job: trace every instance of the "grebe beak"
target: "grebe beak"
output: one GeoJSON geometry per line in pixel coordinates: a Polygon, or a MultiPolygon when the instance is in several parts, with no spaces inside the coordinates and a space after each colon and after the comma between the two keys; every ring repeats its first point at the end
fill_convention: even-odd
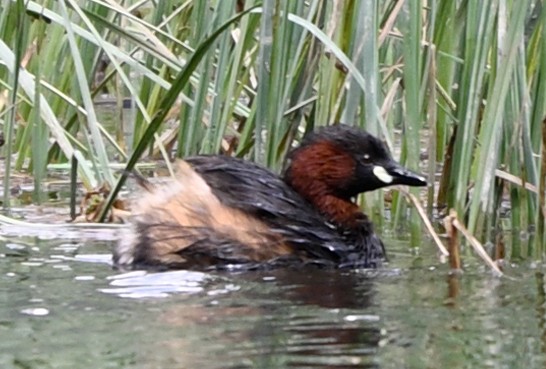
{"type": "Polygon", "coordinates": [[[411,186],[426,186],[427,182],[424,176],[418,174],[408,169],[393,161],[390,161],[387,165],[383,166],[374,165],[373,171],[374,175],[381,181],[387,185],[394,185],[399,184],[411,186]]]}

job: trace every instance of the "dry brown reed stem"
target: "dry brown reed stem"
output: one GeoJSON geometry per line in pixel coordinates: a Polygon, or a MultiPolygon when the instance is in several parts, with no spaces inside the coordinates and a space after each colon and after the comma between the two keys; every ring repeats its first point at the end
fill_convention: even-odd
{"type": "MultiPolygon", "coordinates": [[[[21,61],[21,65],[23,68],[27,67],[28,63],[30,62],[32,58],[35,54],[37,49],[37,42],[35,38],[26,51],[21,61]]],[[[9,89],[6,88],[1,94],[0,92],[0,110],[3,110],[5,106],[10,102],[8,102],[9,96],[9,89]]]]}
{"type": "Polygon", "coordinates": [[[417,211],[421,218],[427,230],[432,237],[442,255],[447,256],[450,254],[441,241],[440,238],[434,229],[427,215],[425,210],[421,204],[417,197],[412,194],[404,188],[400,187],[398,189],[405,197],[409,199],[417,211]]]}
{"type": "MultiPolygon", "coordinates": [[[[524,181],[523,179],[505,171],[496,168],[495,172],[495,176],[511,184],[518,186],[523,187],[527,190],[538,195],[539,191],[535,185],[524,181]]],[[[497,236],[496,242],[495,253],[495,260],[500,260],[505,258],[505,248],[503,235],[500,231],[497,236]]],[[[543,143],[542,154],[542,164],[544,167],[544,145],[543,143]]],[[[543,209],[539,214],[543,214],[544,209],[544,205],[541,202],[540,209],[543,209]]],[[[541,176],[541,183],[544,179],[544,176],[541,176]]],[[[538,234],[542,234],[539,227],[538,226],[539,231],[538,234]]],[[[545,140],[543,131],[543,141],[545,140]]],[[[543,195],[545,190],[542,190],[543,195]]],[[[544,223],[539,221],[539,224],[544,223]]],[[[544,126],[544,120],[543,122],[543,128],[544,126]]]]}
{"type": "Polygon", "coordinates": [[[447,217],[444,218],[444,225],[449,241],[448,245],[449,253],[449,258],[450,268],[453,270],[462,270],[460,258],[458,233],[453,223],[456,218],[456,212],[452,209],[447,217]]]}
{"type": "Polygon", "coordinates": [[[502,232],[498,232],[496,239],[495,246],[495,260],[503,260],[505,257],[506,252],[505,249],[504,237],[502,232]]]}
{"type": "Polygon", "coordinates": [[[528,190],[534,193],[538,193],[538,190],[536,186],[530,183],[526,182],[523,181],[522,178],[516,176],[505,171],[497,169],[496,171],[495,169],[495,176],[506,181],[519,186],[523,187],[528,190]]]}
{"type": "Polygon", "coordinates": [[[399,13],[401,12],[404,1],[399,1],[395,6],[391,12],[387,20],[384,24],[383,28],[380,33],[378,39],[378,45],[381,46],[384,42],[389,34],[390,34],[394,27],[394,25],[399,13]]]}
{"type": "Polygon", "coordinates": [[[463,235],[469,242],[476,252],[490,267],[498,276],[503,276],[503,272],[499,268],[495,262],[491,259],[481,244],[466,228],[459,220],[455,211],[452,209],[448,217],[452,218],[451,223],[456,229],[460,231],[463,235]]]}
{"type": "Polygon", "coordinates": [[[457,126],[455,126],[445,149],[444,163],[442,168],[439,186],[436,203],[436,205],[442,207],[447,204],[447,194],[449,183],[449,178],[452,167],[453,160],[453,156],[457,133],[457,126]]]}

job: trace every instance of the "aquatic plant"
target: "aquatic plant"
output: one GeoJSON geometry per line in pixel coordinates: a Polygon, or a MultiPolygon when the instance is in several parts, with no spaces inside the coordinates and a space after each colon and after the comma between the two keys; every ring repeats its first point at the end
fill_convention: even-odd
{"type": "MultiPolygon", "coordinates": [[[[0,81],[4,89],[0,101],[5,138],[4,207],[9,206],[10,170],[29,170],[35,178],[37,193],[48,165],[76,159],[79,176],[88,190],[107,182],[113,199],[125,181],[126,172],[113,170],[112,163],[120,160],[128,169],[151,158],[162,157],[164,162],[191,154],[220,152],[247,157],[280,171],[285,155],[292,143],[314,127],[338,121],[356,124],[383,138],[405,165],[414,168],[425,165],[431,184],[426,194],[428,216],[446,214],[452,207],[463,220],[468,230],[482,240],[500,244],[500,235],[512,231],[512,258],[543,254],[544,220],[536,188],[542,175],[539,160],[546,91],[546,13],[540,0],[486,1],[431,0],[419,1],[376,0],[323,1],[254,0],[192,1],[170,0],[151,2],[96,0],[83,2],[74,0],[42,1],[5,0],[0,4],[0,81]],[[97,112],[97,96],[105,92],[115,99],[115,124],[107,125],[97,112]],[[536,238],[527,237],[536,228],[536,238]]],[[[409,223],[414,246],[420,244],[421,225],[414,207],[407,208],[405,198],[394,193],[390,208],[394,228],[409,223]]],[[[380,225],[384,219],[384,192],[365,195],[366,209],[380,225]]]]}

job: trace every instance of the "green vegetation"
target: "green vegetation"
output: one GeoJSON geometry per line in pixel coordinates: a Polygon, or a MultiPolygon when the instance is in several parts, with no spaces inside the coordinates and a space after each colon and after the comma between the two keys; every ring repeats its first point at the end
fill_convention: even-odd
{"type": "MultiPolygon", "coordinates": [[[[544,222],[541,174],[542,127],[546,98],[546,13],[542,1],[470,0],[384,1],[366,0],[331,1],[246,0],[198,1],[180,0],[144,1],[2,0],[0,20],[0,109],[5,141],[4,207],[9,207],[10,171],[28,170],[34,175],[37,191],[49,165],[77,159],[79,177],[89,190],[106,182],[112,189],[111,202],[125,181],[125,175],[112,169],[112,162],[121,161],[130,170],[137,163],[160,157],[166,162],[189,154],[222,152],[255,160],[279,171],[290,145],[313,127],[339,121],[361,126],[383,138],[405,165],[427,171],[432,184],[426,195],[429,216],[437,207],[442,215],[453,207],[470,231],[483,241],[501,242],[501,233],[512,230],[512,258],[543,255],[544,222]],[[115,100],[119,124],[107,129],[97,116],[94,99],[106,90],[115,100]],[[127,119],[128,111],[122,107],[126,98],[134,105],[134,119],[127,119]],[[502,214],[508,199],[510,207],[509,220],[502,214]],[[536,227],[536,237],[519,237],[536,227]],[[428,154],[428,165],[423,166],[422,154],[428,154]]],[[[408,209],[405,197],[395,194],[391,205],[393,225],[410,224],[413,244],[418,245],[422,229],[414,208],[408,209]]],[[[366,195],[366,207],[378,224],[383,223],[384,193],[366,195]]]]}

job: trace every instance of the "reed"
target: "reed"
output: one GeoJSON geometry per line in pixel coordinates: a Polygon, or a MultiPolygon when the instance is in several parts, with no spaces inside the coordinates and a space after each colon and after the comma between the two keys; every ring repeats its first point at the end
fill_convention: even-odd
{"type": "MultiPolygon", "coordinates": [[[[497,175],[499,169],[533,185],[539,185],[542,122],[546,98],[546,13],[540,0],[509,1],[505,0],[340,1],[234,0],[139,2],[135,1],[91,0],[34,1],[6,0],[0,4],[0,83],[7,92],[0,97],[5,144],[4,207],[9,206],[10,170],[32,170],[38,192],[47,165],[77,159],[79,176],[88,189],[106,182],[112,186],[111,201],[124,183],[125,177],[109,169],[116,158],[132,169],[137,162],[161,158],[164,162],[196,153],[222,153],[247,157],[280,171],[289,148],[308,130],[337,121],[358,125],[383,137],[398,159],[411,168],[423,170],[434,183],[423,197],[430,217],[442,217],[453,207],[467,230],[484,243],[501,239],[495,232],[526,233],[536,228],[544,233],[542,210],[538,194],[497,175]],[[106,89],[118,102],[113,108],[120,122],[108,128],[94,106],[97,96],[106,89]],[[128,120],[128,111],[122,107],[125,99],[131,100],[135,119],[128,120]],[[509,221],[499,215],[506,202],[512,205],[509,221]]],[[[413,245],[420,246],[422,230],[415,209],[396,193],[390,206],[392,227],[410,229],[413,245]]],[[[367,195],[363,204],[379,225],[385,218],[384,192],[367,195]]],[[[543,256],[542,233],[526,250],[534,250],[532,257],[543,256]]]]}

